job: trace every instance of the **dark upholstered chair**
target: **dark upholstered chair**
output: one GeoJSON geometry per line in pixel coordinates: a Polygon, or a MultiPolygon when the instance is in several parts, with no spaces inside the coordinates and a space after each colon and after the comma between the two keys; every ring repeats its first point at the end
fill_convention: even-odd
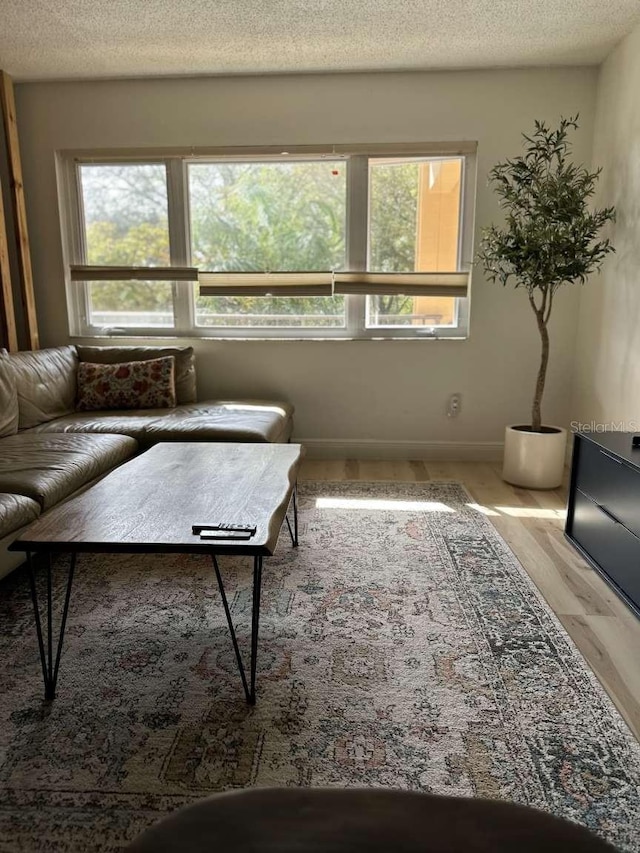
{"type": "Polygon", "coordinates": [[[299,853],[535,853],[612,853],[613,848],[581,827],[534,809],[501,801],[444,797],[412,792],[375,789],[254,789],[218,794],[176,812],[146,831],[125,850],[129,853],[299,853]]]}

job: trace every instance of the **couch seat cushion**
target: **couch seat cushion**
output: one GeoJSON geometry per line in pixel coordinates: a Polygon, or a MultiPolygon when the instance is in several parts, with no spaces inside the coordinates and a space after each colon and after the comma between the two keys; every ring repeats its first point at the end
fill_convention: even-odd
{"type": "Polygon", "coordinates": [[[35,428],[31,433],[118,433],[130,436],[146,446],[164,441],[179,440],[270,442],[286,442],[291,435],[293,407],[287,403],[264,401],[206,401],[198,403],[179,406],[173,409],[161,409],[82,413],[66,416],[35,428]]]}
{"type": "Polygon", "coordinates": [[[292,427],[292,407],[285,403],[262,401],[206,401],[169,411],[149,424],[145,432],[145,442],[157,442],[173,440],[237,441],[256,442],[286,442],[290,436],[292,427]]]}
{"type": "Polygon", "coordinates": [[[24,495],[38,502],[42,509],[46,510],[91,481],[115,467],[136,453],[137,445],[133,439],[120,435],[71,435],[28,431],[2,439],[0,461],[0,492],[24,495]]]}
{"type": "Polygon", "coordinates": [[[0,496],[0,540],[4,537],[35,520],[40,515],[40,505],[32,499],[19,494],[8,494],[2,493],[0,496]]]}

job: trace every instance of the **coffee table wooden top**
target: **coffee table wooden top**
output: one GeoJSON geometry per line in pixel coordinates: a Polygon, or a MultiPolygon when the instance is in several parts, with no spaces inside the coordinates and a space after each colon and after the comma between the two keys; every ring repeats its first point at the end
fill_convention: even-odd
{"type": "Polygon", "coordinates": [[[160,443],[121,466],[81,494],[56,507],[34,522],[11,546],[12,551],[145,552],[230,553],[267,556],[273,553],[296,480],[298,467],[305,451],[298,444],[272,444],[171,442],[160,443]],[[192,533],[192,524],[239,523],[257,525],[256,534],[249,540],[224,543],[213,540],[204,541],[192,533]]]}

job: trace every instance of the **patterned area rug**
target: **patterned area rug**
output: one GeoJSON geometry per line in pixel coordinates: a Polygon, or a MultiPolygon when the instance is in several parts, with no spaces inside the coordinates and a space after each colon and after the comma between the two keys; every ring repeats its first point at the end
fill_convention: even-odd
{"type": "MultiPolygon", "coordinates": [[[[509,549],[460,485],[444,483],[303,483],[300,489],[301,545],[294,551],[284,531],[276,556],[265,563],[257,706],[246,705],[209,560],[191,556],[80,556],[55,702],[44,703],[27,578],[21,570],[0,583],[0,651],[2,687],[0,699],[0,851],[112,851],[167,812],[217,790],[250,786],[384,786],[458,795],[500,798],[533,805],[584,824],[625,851],[640,849],[640,749],[604,692],[509,549]]],[[[250,604],[250,562],[229,558],[221,560],[241,643],[247,645],[250,604]]],[[[62,560],[56,567],[56,582],[61,599],[66,568],[62,560]]]]}

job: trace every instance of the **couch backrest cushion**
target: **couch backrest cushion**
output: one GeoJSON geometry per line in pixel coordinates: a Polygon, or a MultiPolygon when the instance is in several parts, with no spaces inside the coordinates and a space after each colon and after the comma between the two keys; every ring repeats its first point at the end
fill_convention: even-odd
{"type": "Polygon", "coordinates": [[[78,359],[75,346],[62,346],[43,350],[12,353],[8,356],[13,368],[17,389],[19,413],[19,429],[27,429],[71,413],[75,410],[78,359]]]}
{"type": "Polygon", "coordinates": [[[193,347],[162,347],[156,346],[134,347],[108,347],[78,346],[77,350],[80,361],[104,364],[110,364],[155,359],[170,356],[175,356],[175,382],[176,400],[178,404],[192,403],[197,401],[195,359],[193,347]]]}
{"type": "Polygon", "coordinates": [[[6,352],[2,351],[0,354],[0,438],[17,433],[18,428],[19,414],[17,392],[15,377],[11,363],[6,352]]]}

